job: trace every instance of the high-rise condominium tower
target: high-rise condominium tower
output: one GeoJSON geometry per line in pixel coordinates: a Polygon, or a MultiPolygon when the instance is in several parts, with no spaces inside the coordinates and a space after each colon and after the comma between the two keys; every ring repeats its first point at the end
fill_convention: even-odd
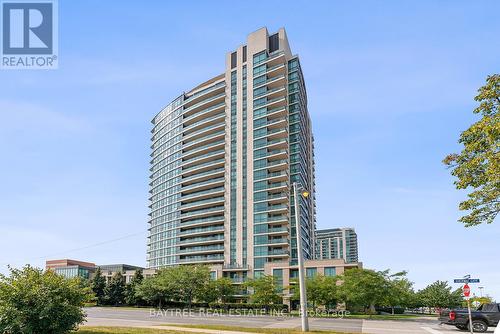
{"type": "Polygon", "coordinates": [[[346,263],[358,263],[358,247],[357,234],[353,228],[335,228],[333,229],[317,230],[316,237],[317,246],[316,255],[316,259],[344,259],[346,263]]]}
{"type": "Polygon", "coordinates": [[[300,197],[301,234],[305,259],[314,259],[315,195],[313,139],[303,76],[298,56],[292,54],[284,28],[270,35],[265,27],[248,35],[247,42],[225,56],[225,72],[182,94],[153,118],[150,175],[150,222],[147,261],[150,268],[181,264],[208,264],[232,273],[236,271],[241,278],[261,275],[268,262],[295,264],[297,259],[294,201],[292,185],[295,181],[312,194],[306,198],[300,197]]]}

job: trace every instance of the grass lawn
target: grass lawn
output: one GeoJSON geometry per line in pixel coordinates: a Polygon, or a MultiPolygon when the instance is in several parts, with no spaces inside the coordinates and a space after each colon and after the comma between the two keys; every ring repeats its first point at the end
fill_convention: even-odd
{"type": "MultiPolygon", "coordinates": [[[[177,324],[175,325],[170,325],[176,327],[195,328],[228,331],[236,331],[256,333],[271,334],[303,334],[303,332],[297,329],[279,328],[254,328],[234,326],[218,325],[199,325],[195,324],[191,325],[181,324],[177,324]]],[[[349,334],[344,332],[324,331],[311,331],[307,333],[328,334],[349,334]]]]}
{"type": "Polygon", "coordinates": [[[124,327],[84,327],[80,327],[82,328],[77,331],[71,333],[80,334],[192,334],[194,333],[183,332],[179,331],[155,329],[134,328],[124,327]]]}

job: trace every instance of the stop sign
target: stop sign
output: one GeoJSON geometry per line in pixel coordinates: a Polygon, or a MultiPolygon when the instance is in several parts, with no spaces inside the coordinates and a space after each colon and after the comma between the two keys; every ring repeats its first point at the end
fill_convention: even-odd
{"type": "Polygon", "coordinates": [[[463,287],[463,293],[465,297],[469,297],[470,295],[470,288],[468,284],[465,284],[463,287]]]}

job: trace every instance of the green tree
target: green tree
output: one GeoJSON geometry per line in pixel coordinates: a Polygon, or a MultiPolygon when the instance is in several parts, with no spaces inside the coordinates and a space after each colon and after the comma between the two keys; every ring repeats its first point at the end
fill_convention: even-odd
{"type": "Polygon", "coordinates": [[[473,188],[472,192],[468,195],[468,199],[460,203],[459,209],[469,212],[458,220],[468,227],[484,223],[492,223],[495,219],[500,210],[500,80],[500,74],[487,77],[486,84],[478,90],[478,95],[474,98],[480,104],[473,112],[481,115],[481,119],[472,125],[460,135],[459,143],[465,146],[459,154],[450,154],[443,161],[451,170],[451,174],[457,178],[455,184],[457,189],[464,189],[473,188]]]}
{"type": "Polygon", "coordinates": [[[22,270],[10,269],[10,277],[0,275],[0,333],[17,334],[47,333],[54,334],[62,334],[76,329],[86,318],[82,308],[87,301],[93,297],[90,288],[82,288],[81,282],[78,278],[72,279],[66,279],[50,270],[44,272],[26,265],[22,270]]]}
{"type": "Polygon", "coordinates": [[[229,301],[235,293],[235,288],[230,278],[224,277],[218,279],[214,281],[215,283],[215,289],[217,293],[218,297],[221,301],[221,302],[225,303],[229,301]]]}
{"type": "Polygon", "coordinates": [[[175,299],[187,303],[190,309],[194,299],[201,299],[206,285],[210,280],[210,271],[208,267],[203,265],[182,265],[177,267],[168,268],[164,271],[161,277],[162,283],[172,294],[175,299]]]}
{"type": "Polygon", "coordinates": [[[275,277],[271,275],[265,275],[256,279],[250,280],[243,285],[253,289],[253,294],[251,294],[250,299],[253,303],[268,304],[278,304],[282,302],[282,297],[278,293],[279,288],[275,277]]]}
{"type": "Polygon", "coordinates": [[[128,305],[138,305],[143,304],[143,300],[138,296],[136,294],[136,287],[141,284],[144,278],[142,272],[142,270],[138,269],[134,272],[134,276],[131,279],[130,283],[127,284],[125,290],[125,303],[128,305]]]}
{"type": "Polygon", "coordinates": [[[120,305],[124,303],[125,299],[125,281],[123,276],[121,272],[116,272],[112,277],[106,287],[105,292],[106,300],[109,304],[114,305],[120,305]]]}
{"type": "Polygon", "coordinates": [[[453,291],[446,281],[436,281],[418,292],[418,296],[422,305],[431,308],[444,308],[448,307],[450,308],[460,306],[463,299],[461,288],[453,291]]]}
{"type": "Polygon", "coordinates": [[[383,304],[386,298],[386,295],[389,290],[389,283],[386,277],[387,272],[380,272],[372,270],[362,269],[348,269],[339,279],[344,282],[339,286],[339,294],[341,298],[348,306],[367,307],[368,313],[373,314],[375,313],[375,306],[383,304]]]}
{"type": "Polygon", "coordinates": [[[413,282],[410,282],[406,277],[407,273],[408,272],[404,271],[390,275],[387,271],[386,279],[388,282],[388,289],[385,300],[385,306],[392,308],[392,314],[394,314],[394,307],[401,307],[405,308],[413,306],[415,301],[415,293],[413,289],[413,282]]]}
{"type": "Polygon", "coordinates": [[[163,303],[168,299],[170,295],[170,291],[168,289],[163,283],[161,278],[162,274],[165,269],[161,269],[156,276],[152,277],[146,278],[140,284],[135,287],[135,293],[136,297],[158,307],[158,308],[162,308],[163,303]]]}
{"type": "Polygon", "coordinates": [[[105,297],[106,279],[102,274],[101,269],[98,267],[96,270],[95,274],[91,282],[91,288],[95,295],[96,299],[98,305],[103,305],[105,302],[105,297]]]}
{"type": "Polygon", "coordinates": [[[235,293],[235,288],[230,278],[224,277],[215,280],[211,280],[206,284],[204,289],[199,299],[208,303],[215,302],[220,300],[223,304],[229,302],[232,297],[235,293]]]}
{"type": "MultiPolygon", "coordinates": [[[[336,306],[338,297],[337,284],[337,277],[332,277],[320,275],[315,275],[307,278],[306,283],[307,297],[308,303],[312,304],[313,309],[315,309],[320,305],[332,307],[336,306]]],[[[293,300],[300,300],[300,291],[298,283],[298,280],[295,280],[293,285],[289,287],[291,291],[293,300]]]]}

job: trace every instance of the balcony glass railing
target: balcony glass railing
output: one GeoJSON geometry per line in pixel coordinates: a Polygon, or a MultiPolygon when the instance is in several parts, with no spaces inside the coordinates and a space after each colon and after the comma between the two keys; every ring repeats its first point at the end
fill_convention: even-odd
{"type": "Polygon", "coordinates": [[[276,69],[280,67],[284,67],[284,63],[280,63],[278,64],[267,68],[267,73],[271,72],[276,69]]]}
{"type": "MultiPolygon", "coordinates": [[[[189,139],[206,131],[208,132],[209,130],[220,127],[224,127],[225,125],[225,123],[217,123],[203,128],[199,130],[194,131],[186,135],[184,135],[182,139],[185,140],[189,140],[189,139]]],[[[189,142],[184,145],[188,145],[192,142],[189,142]]],[[[220,117],[220,115],[218,115],[216,116],[220,117]]]]}
{"type": "Polygon", "coordinates": [[[181,197],[181,201],[182,201],[194,198],[208,194],[215,193],[219,192],[224,191],[224,187],[215,187],[217,188],[212,188],[210,189],[197,192],[186,195],[181,197]]]}
{"type": "Polygon", "coordinates": [[[220,235],[215,236],[205,237],[198,237],[181,240],[176,243],[180,245],[183,244],[195,243],[200,242],[222,241],[224,240],[224,236],[219,234],[220,235]]]}
{"type": "Polygon", "coordinates": [[[218,178],[210,179],[205,181],[196,183],[191,185],[182,187],[181,190],[182,191],[191,190],[197,188],[197,187],[212,183],[216,183],[225,181],[224,177],[220,177],[218,178]]]}
{"type": "Polygon", "coordinates": [[[224,246],[218,245],[216,246],[201,246],[191,247],[183,249],[180,249],[176,252],[179,254],[190,253],[194,253],[206,251],[222,251],[224,250],[224,246]]]}
{"type": "Polygon", "coordinates": [[[216,206],[218,207],[204,209],[196,210],[181,214],[180,217],[183,218],[191,216],[194,216],[207,213],[216,212],[223,210],[224,210],[224,206],[216,206]]]}
{"type": "Polygon", "coordinates": [[[190,116],[183,119],[183,123],[186,123],[190,121],[213,111],[221,107],[225,106],[225,102],[223,102],[202,110],[191,115],[190,116]]]}
{"type": "Polygon", "coordinates": [[[273,89],[268,89],[265,91],[261,93],[257,94],[254,95],[254,99],[264,96],[269,94],[280,90],[284,90],[286,88],[283,86],[279,86],[281,87],[271,88],[273,89]]]}
{"type": "Polygon", "coordinates": [[[276,205],[267,205],[267,207],[259,208],[254,210],[254,212],[263,212],[277,210],[281,210],[288,209],[288,205],[278,204],[276,205]]]}
{"type": "Polygon", "coordinates": [[[279,75],[277,76],[276,76],[269,78],[264,81],[255,81],[254,79],[254,88],[261,86],[266,85],[271,82],[277,81],[285,78],[285,75],[279,75]]]}
{"type": "Polygon", "coordinates": [[[222,130],[212,133],[211,133],[207,136],[205,136],[193,141],[191,141],[185,144],[183,144],[183,149],[185,149],[202,142],[210,140],[219,136],[226,133],[224,132],[226,131],[222,130]]]}
{"type": "Polygon", "coordinates": [[[268,173],[265,175],[260,177],[256,177],[255,176],[254,181],[258,181],[267,179],[275,177],[286,176],[288,176],[288,173],[285,171],[280,171],[278,172],[274,172],[268,173]]]}
{"type": "Polygon", "coordinates": [[[285,149],[280,149],[276,150],[268,150],[267,152],[254,154],[254,159],[260,159],[268,157],[274,155],[280,154],[287,153],[287,150],[285,149]]]}
{"type": "Polygon", "coordinates": [[[204,163],[189,167],[184,167],[182,170],[181,175],[196,169],[204,167],[211,165],[225,162],[225,159],[218,159],[216,160],[212,160],[204,163]]]}
{"type": "Polygon", "coordinates": [[[216,141],[212,142],[211,142],[205,145],[201,146],[197,148],[184,153],[184,156],[190,156],[195,155],[200,152],[203,152],[204,150],[212,148],[216,146],[220,146],[220,145],[225,143],[225,141],[224,139],[216,141]]]}
{"type": "Polygon", "coordinates": [[[183,227],[198,224],[208,222],[220,222],[224,221],[224,216],[222,215],[214,217],[199,218],[182,222],[179,223],[179,227],[183,227]]]}
{"type": "Polygon", "coordinates": [[[219,88],[225,86],[225,82],[223,81],[213,86],[200,91],[190,96],[189,97],[185,102],[186,103],[195,98],[201,95],[203,95],[218,89],[219,88]]]}
{"type": "Polygon", "coordinates": [[[215,227],[199,228],[191,229],[179,232],[179,235],[187,235],[199,233],[210,232],[215,232],[213,233],[219,232],[223,232],[224,230],[224,226],[219,226],[215,227]]]}
{"type": "Polygon", "coordinates": [[[217,169],[213,169],[203,172],[192,175],[189,176],[181,179],[181,183],[195,179],[208,175],[213,174],[220,172],[222,172],[226,169],[224,168],[215,168],[217,169]]]}
{"type": "Polygon", "coordinates": [[[223,92],[221,93],[216,95],[210,98],[199,102],[183,110],[183,114],[185,114],[197,108],[202,105],[206,104],[210,102],[218,99],[222,97],[225,97],[225,92],[223,92]]]}
{"type": "Polygon", "coordinates": [[[277,144],[287,144],[288,142],[287,138],[281,138],[279,139],[268,140],[266,141],[258,144],[254,144],[254,150],[260,148],[277,144]]]}
{"type": "Polygon", "coordinates": [[[277,239],[271,239],[269,240],[256,243],[256,244],[260,245],[273,244],[288,243],[288,239],[284,238],[281,238],[277,239]]]}
{"type": "Polygon", "coordinates": [[[189,209],[189,208],[208,203],[217,203],[223,201],[224,201],[224,196],[220,197],[212,198],[196,201],[191,202],[181,205],[181,210],[189,209]]]}
{"type": "Polygon", "coordinates": [[[187,159],[183,160],[182,163],[183,164],[189,163],[206,157],[212,156],[216,156],[222,153],[224,153],[224,150],[222,149],[217,149],[219,150],[209,152],[205,154],[200,155],[187,159]]]}
{"type": "Polygon", "coordinates": [[[207,261],[219,261],[224,260],[224,256],[222,255],[209,255],[205,256],[190,256],[183,258],[179,259],[179,262],[183,263],[188,262],[207,261]]]}
{"type": "MultiPolygon", "coordinates": [[[[208,117],[194,123],[190,124],[190,125],[183,128],[183,131],[186,132],[202,124],[216,119],[225,117],[225,113],[220,113],[213,116],[208,117]]],[[[202,129],[205,130],[205,128],[202,129]]],[[[188,134],[191,135],[191,133],[188,134]]]]}

